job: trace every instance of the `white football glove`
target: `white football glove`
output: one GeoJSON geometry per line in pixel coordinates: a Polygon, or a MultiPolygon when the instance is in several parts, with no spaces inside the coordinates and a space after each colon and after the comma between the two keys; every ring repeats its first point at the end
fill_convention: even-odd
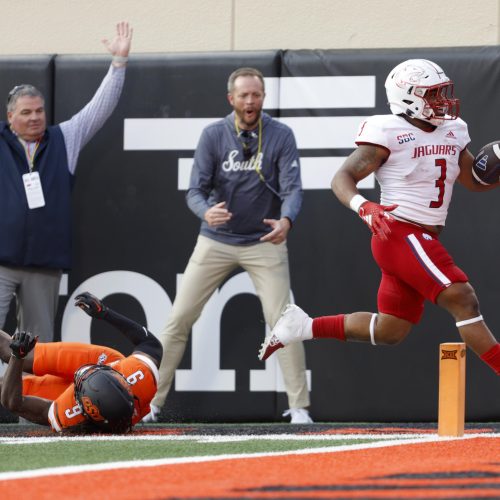
{"type": "Polygon", "coordinates": [[[150,412],[142,418],[141,422],[144,423],[152,423],[157,422],[161,411],[161,408],[158,407],[152,404],[150,404],[150,412]]]}

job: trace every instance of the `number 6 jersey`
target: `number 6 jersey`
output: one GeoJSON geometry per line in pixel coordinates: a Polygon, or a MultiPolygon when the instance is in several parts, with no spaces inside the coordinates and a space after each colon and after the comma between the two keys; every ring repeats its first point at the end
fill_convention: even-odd
{"type": "MultiPolygon", "coordinates": [[[[127,357],[107,364],[122,374],[130,384],[134,397],[135,403],[135,407],[132,419],[132,425],[138,423],[150,410],[150,402],[156,393],[159,374],[156,366],[152,360],[146,356],[138,353],[135,353],[127,357]]],[[[65,429],[84,423],[86,419],[82,414],[75,399],[74,392],[74,384],[70,384],[59,397],[53,401],[48,414],[49,422],[54,431],[60,432],[65,429]]]]}
{"type": "Polygon", "coordinates": [[[446,218],[454,184],[460,172],[459,159],[461,151],[465,149],[470,140],[466,123],[460,119],[445,121],[433,131],[423,131],[407,122],[403,117],[395,115],[374,115],[362,123],[355,141],[357,145],[370,144],[385,148],[390,154],[386,162],[374,173],[381,189],[381,205],[398,204],[397,208],[391,213],[404,219],[427,225],[445,225],[446,218]]]}

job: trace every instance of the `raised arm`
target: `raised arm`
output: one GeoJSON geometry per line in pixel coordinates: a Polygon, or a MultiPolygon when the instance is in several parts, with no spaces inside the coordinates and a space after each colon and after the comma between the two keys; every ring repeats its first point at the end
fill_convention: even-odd
{"type": "Polygon", "coordinates": [[[112,40],[104,39],[102,41],[106,48],[111,54],[113,57],[112,65],[116,67],[122,67],[126,64],[130,50],[133,31],[128,22],[122,21],[117,24],[116,29],[116,35],[112,40]]]}
{"type": "Polygon", "coordinates": [[[94,318],[103,320],[109,323],[118,329],[125,337],[131,341],[134,346],[134,353],[144,354],[148,357],[159,367],[162,358],[163,350],[161,343],[156,337],[143,326],[113,310],[105,305],[100,299],[88,292],[84,292],[75,297],[75,306],[79,307],[90,316],[94,318]]]}
{"type": "Polygon", "coordinates": [[[32,396],[23,396],[22,391],[22,378],[24,359],[34,347],[37,341],[38,337],[32,337],[28,332],[18,332],[13,335],[11,345],[10,343],[11,355],[3,378],[1,394],[1,403],[5,408],[23,418],[35,423],[48,426],[48,412],[52,402],[48,400],[32,396]]]}
{"type": "Polygon", "coordinates": [[[81,110],[68,120],[59,124],[64,136],[66,145],[69,169],[71,173],[75,172],[78,156],[80,151],[103,125],[115,109],[122,91],[125,77],[125,69],[130,49],[133,31],[127,22],[121,22],[117,24],[115,37],[111,40],[104,39],[103,42],[107,49],[113,56],[111,67],[90,102],[81,110]]]}

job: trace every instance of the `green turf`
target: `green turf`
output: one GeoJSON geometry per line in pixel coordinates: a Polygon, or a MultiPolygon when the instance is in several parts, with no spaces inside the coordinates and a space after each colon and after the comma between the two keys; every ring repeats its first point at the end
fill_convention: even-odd
{"type": "MultiPolygon", "coordinates": [[[[47,428],[31,424],[0,424],[0,472],[21,471],[41,468],[127,461],[229,454],[244,454],[289,451],[311,448],[361,444],[397,438],[413,438],[421,432],[436,432],[436,423],[393,423],[389,424],[373,423],[317,423],[310,425],[293,425],[280,423],[244,424],[194,424],[149,424],[136,426],[131,434],[122,439],[93,436],[87,436],[85,441],[75,437],[61,438],[47,428]],[[368,433],[352,436],[353,430],[368,433]],[[224,436],[225,441],[215,442],[219,436],[224,436]],[[351,434],[350,439],[344,434],[351,434]],[[13,444],[10,439],[17,439],[13,444]]],[[[500,433],[500,423],[467,423],[468,430],[495,433],[500,433]]]]}
{"type": "Polygon", "coordinates": [[[36,444],[30,443],[0,444],[0,457],[9,457],[0,461],[0,472],[27,470],[39,468],[123,461],[156,459],[177,457],[274,452],[364,443],[374,441],[369,439],[360,439],[345,441],[340,436],[338,440],[321,440],[281,441],[269,440],[262,436],[254,440],[233,442],[209,443],[194,441],[156,441],[144,440],[102,441],[97,438],[93,441],[54,441],[47,443],[36,444]]]}

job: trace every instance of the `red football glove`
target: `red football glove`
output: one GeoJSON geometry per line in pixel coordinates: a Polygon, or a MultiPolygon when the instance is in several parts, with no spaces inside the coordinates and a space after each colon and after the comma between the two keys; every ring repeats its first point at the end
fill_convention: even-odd
{"type": "Polygon", "coordinates": [[[365,201],[360,207],[358,213],[361,218],[368,226],[374,235],[377,236],[383,240],[387,240],[388,236],[391,231],[388,222],[391,222],[395,219],[388,212],[392,211],[399,206],[397,205],[385,206],[369,201],[365,201]]]}

